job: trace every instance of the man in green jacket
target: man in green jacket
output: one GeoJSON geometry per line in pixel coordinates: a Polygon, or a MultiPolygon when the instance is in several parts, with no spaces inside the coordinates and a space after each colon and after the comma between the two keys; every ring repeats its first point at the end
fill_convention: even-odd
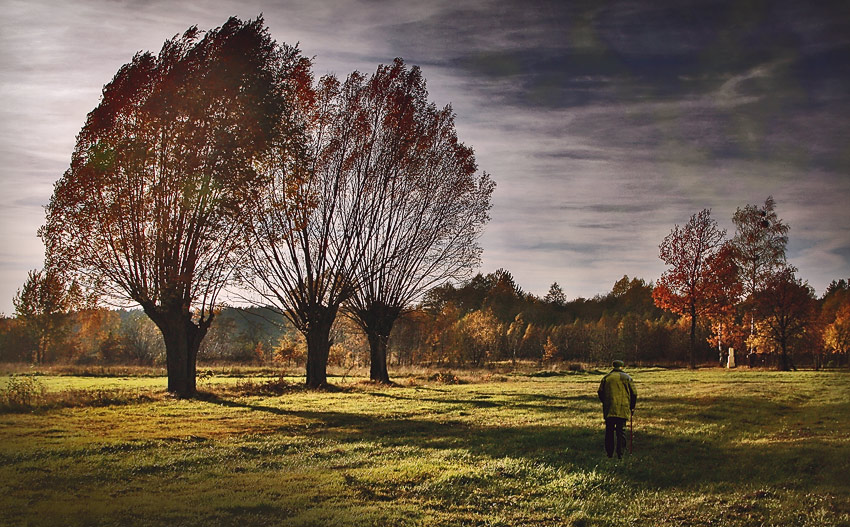
{"type": "Polygon", "coordinates": [[[613,363],[613,370],[602,379],[598,391],[598,396],[603,405],[603,413],[606,425],[605,440],[605,446],[608,457],[613,457],[616,436],[616,451],[619,459],[621,458],[626,445],[625,430],[626,421],[634,411],[637,397],[634,381],[629,375],[622,371],[625,363],[616,359],[613,363]]]}

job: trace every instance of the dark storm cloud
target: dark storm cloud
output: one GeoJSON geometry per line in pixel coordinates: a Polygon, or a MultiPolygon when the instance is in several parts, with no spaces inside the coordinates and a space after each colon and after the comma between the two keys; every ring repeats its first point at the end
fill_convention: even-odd
{"type": "MultiPolygon", "coordinates": [[[[531,10],[516,4],[444,11],[422,32],[404,30],[411,55],[424,48],[418,38],[442,41],[433,65],[447,69],[478,97],[475,113],[523,114],[528,120],[506,119],[505,131],[528,155],[524,161],[521,182],[503,181],[507,196],[495,208],[516,224],[498,240],[529,255],[554,255],[540,266],[589,265],[618,276],[613,270],[633,261],[640,270],[653,269],[650,260],[657,257],[657,244],[674,223],[684,223],[691,214],[708,206],[731,233],[730,217],[735,208],[762,201],[769,194],[775,195],[793,227],[789,255],[798,267],[835,273],[849,265],[845,249],[850,238],[846,229],[822,226],[824,221],[839,225],[850,220],[847,210],[850,121],[839,116],[850,115],[850,58],[848,8],[836,3],[810,6],[799,2],[619,2],[602,7],[551,4],[531,10]],[[468,29],[461,38],[448,37],[460,28],[468,29]],[[811,208],[821,211],[820,220],[805,212],[811,208]],[[581,246],[581,240],[591,240],[596,249],[581,246]],[[516,241],[521,232],[533,241],[516,241]],[[616,232],[631,233],[624,241],[616,232]]],[[[812,282],[821,289],[828,280],[822,276],[812,282]]]]}

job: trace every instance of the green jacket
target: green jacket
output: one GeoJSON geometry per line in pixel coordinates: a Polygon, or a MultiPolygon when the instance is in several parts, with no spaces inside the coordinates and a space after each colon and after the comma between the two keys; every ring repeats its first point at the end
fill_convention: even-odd
{"type": "Polygon", "coordinates": [[[601,382],[598,391],[598,395],[603,405],[603,414],[605,418],[610,417],[619,417],[628,419],[632,410],[635,408],[637,396],[634,382],[630,376],[618,368],[614,368],[611,372],[604,377],[601,382]]]}

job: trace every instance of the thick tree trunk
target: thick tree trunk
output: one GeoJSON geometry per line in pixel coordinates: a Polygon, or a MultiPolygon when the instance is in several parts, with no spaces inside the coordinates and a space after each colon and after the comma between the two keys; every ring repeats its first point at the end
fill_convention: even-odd
{"type": "Polygon", "coordinates": [[[209,326],[211,318],[199,327],[192,320],[191,313],[181,308],[171,309],[161,308],[154,311],[145,311],[159,328],[162,334],[166,350],[167,378],[168,378],[167,391],[181,397],[193,397],[196,393],[196,363],[200,344],[209,326]]]}
{"type": "Polygon", "coordinates": [[[308,327],[304,333],[307,345],[306,378],[306,386],[316,388],[327,385],[327,366],[330,348],[332,344],[330,337],[330,332],[338,310],[338,306],[327,307],[319,306],[312,310],[308,327]]]}
{"type": "Polygon", "coordinates": [[[186,397],[194,395],[194,390],[188,378],[189,373],[188,366],[188,341],[185,332],[179,328],[180,324],[174,324],[178,327],[171,327],[162,331],[166,350],[167,374],[168,380],[167,391],[178,395],[182,397],[186,397]]]}
{"type": "Polygon", "coordinates": [[[387,366],[387,352],[388,336],[381,335],[376,332],[367,333],[368,340],[370,345],[370,379],[375,382],[386,384],[390,383],[387,366]]]}
{"type": "Polygon", "coordinates": [[[374,302],[365,310],[361,310],[356,313],[358,321],[366,334],[370,345],[370,379],[375,382],[390,384],[387,365],[388,343],[392,329],[401,312],[401,308],[387,305],[379,302],[374,302]]]}
{"type": "Polygon", "coordinates": [[[782,371],[789,371],[791,370],[789,358],[787,353],[787,349],[786,340],[782,339],[780,343],[781,353],[780,367],[782,371]]]}

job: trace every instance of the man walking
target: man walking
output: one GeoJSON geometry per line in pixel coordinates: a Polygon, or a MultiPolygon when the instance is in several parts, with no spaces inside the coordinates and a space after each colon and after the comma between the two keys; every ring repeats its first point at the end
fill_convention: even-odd
{"type": "Polygon", "coordinates": [[[626,445],[625,430],[625,423],[634,411],[637,397],[634,382],[630,376],[621,370],[624,366],[624,362],[616,359],[613,363],[613,370],[602,379],[598,391],[598,395],[603,405],[603,413],[606,425],[605,438],[605,447],[608,457],[612,457],[615,449],[615,434],[617,458],[621,458],[626,445]]]}

